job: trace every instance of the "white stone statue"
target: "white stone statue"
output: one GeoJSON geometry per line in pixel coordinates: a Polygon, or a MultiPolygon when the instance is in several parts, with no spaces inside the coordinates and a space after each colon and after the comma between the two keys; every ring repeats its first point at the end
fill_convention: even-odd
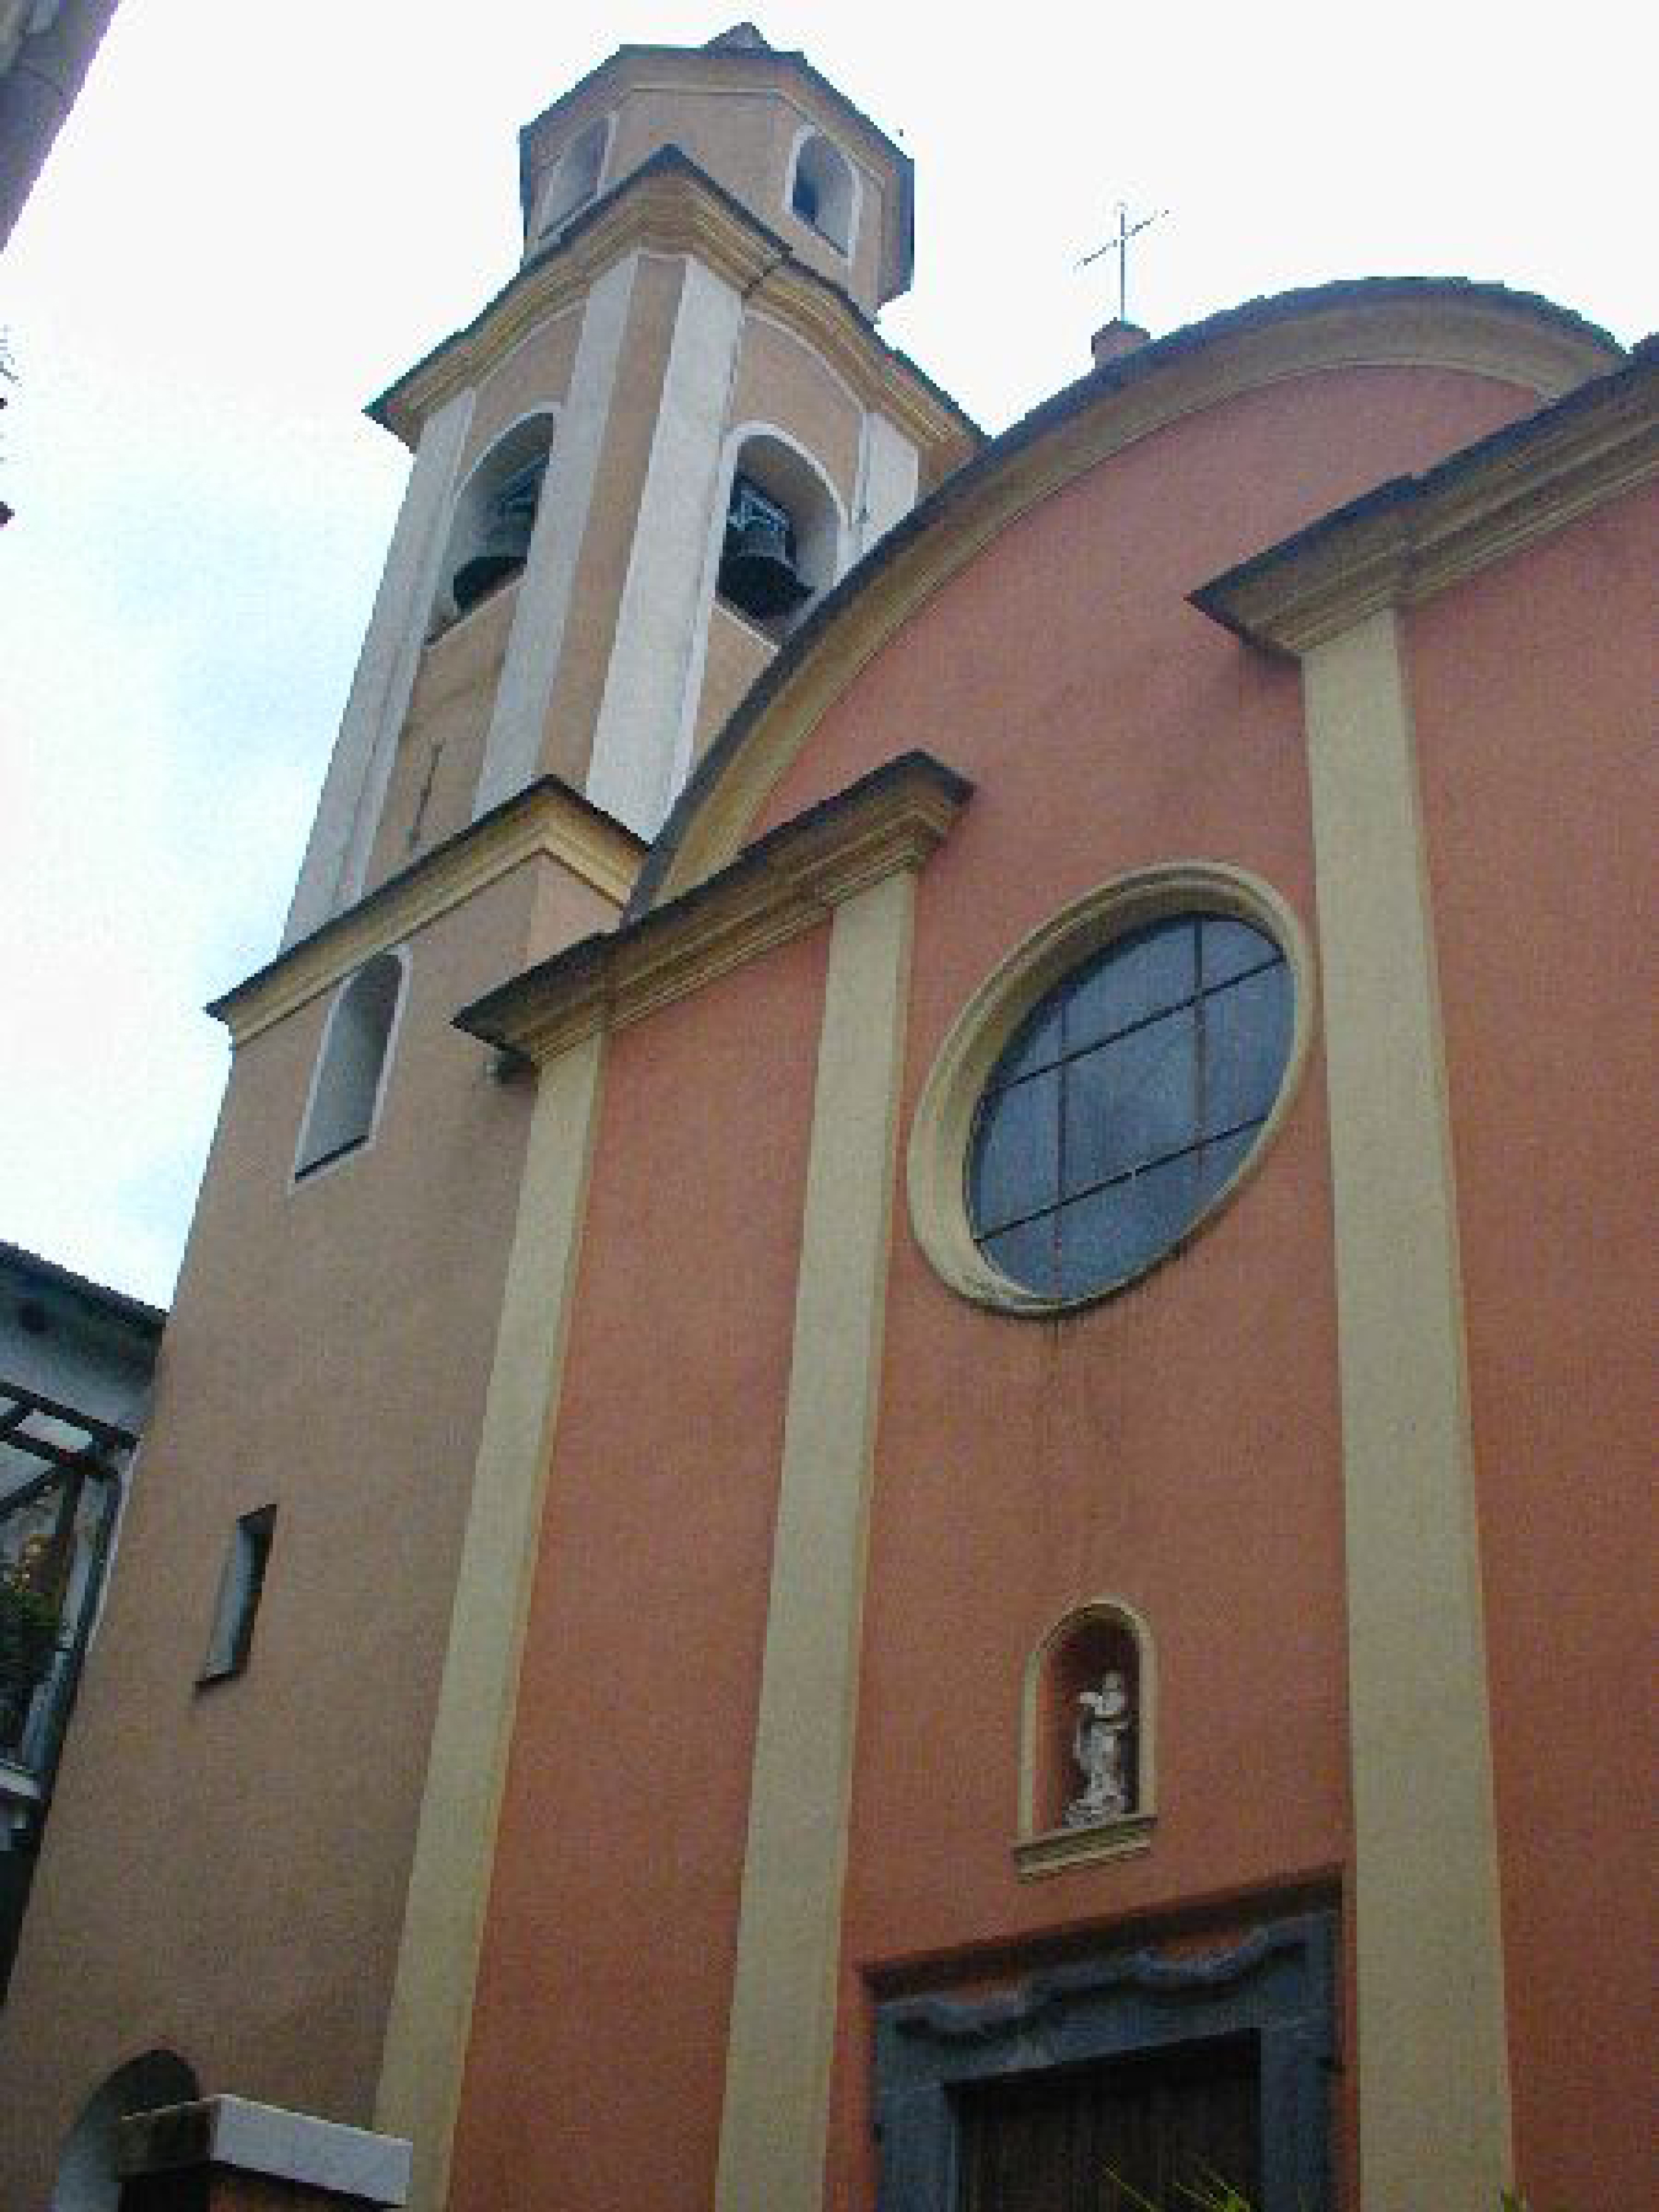
{"type": "Polygon", "coordinates": [[[1063,1817],[1066,1826],[1091,1825],[1119,1817],[1130,1811],[1127,1741],[1133,1724],[1133,1714],[1124,1674],[1115,1669],[1105,1673],[1097,1689],[1082,1691],[1078,1700],[1080,1711],[1073,1732],[1073,1755],[1084,1779],[1084,1790],[1066,1805],[1063,1817]]]}

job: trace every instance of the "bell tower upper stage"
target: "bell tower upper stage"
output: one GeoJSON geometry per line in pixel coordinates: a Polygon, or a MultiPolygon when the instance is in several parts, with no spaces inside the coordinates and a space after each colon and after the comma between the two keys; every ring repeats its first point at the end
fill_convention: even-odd
{"type": "Polygon", "coordinates": [[[775,52],[746,24],[701,49],[625,46],[526,127],[520,138],[526,255],[519,272],[477,318],[401,378],[369,410],[416,458],[284,938],[295,941],[542,775],[556,775],[640,836],[653,836],[696,760],[790,632],[870,544],[974,451],[978,433],[952,402],[877,333],[870,317],[909,282],[912,187],[908,159],[796,53],[775,52]]]}

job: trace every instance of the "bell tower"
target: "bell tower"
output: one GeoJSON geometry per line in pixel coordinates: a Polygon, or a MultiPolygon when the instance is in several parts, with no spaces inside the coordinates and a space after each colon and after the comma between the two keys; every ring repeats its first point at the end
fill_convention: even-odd
{"type": "Polygon", "coordinates": [[[743,27],[702,49],[623,47],[522,133],[522,263],[477,316],[398,380],[370,410],[415,456],[280,953],[215,1004],[234,1046],[225,1101],[181,1274],[122,1546],[123,1573],[82,1698],[0,2031],[0,2061],[21,2124],[0,2152],[0,2197],[45,2203],[61,2143],[157,2094],[125,2071],[135,2051],[210,2053],[214,2085],[316,2132],[342,2118],[418,2138],[424,2170],[442,2163],[449,2124],[427,2087],[459,2081],[469,1928],[488,1875],[495,1734],[480,1698],[511,1696],[511,1626],[533,1551],[474,1552],[532,1498],[539,1459],[535,1396],[562,1354],[542,1328],[558,1304],[541,1273],[584,1185],[598,1048],[572,1062],[577,1088],[510,1079],[453,1026],[456,1011],[567,946],[614,929],[653,836],[702,749],[787,636],[866,549],[975,446],[973,426],[873,326],[909,276],[911,176],[905,155],[805,62],[743,27]],[[451,1675],[457,1621],[480,1668],[451,1675]]]}
{"type": "Polygon", "coordinates": [[[524,129],[520,144],[525,247],[519,271],[479,315],[399,379],[369,410],[414,452],[414,465],[296,894],[285,942],[303,938],[428,851],[550,774],[637,836],[653,836],[702,751],[788,634],[864,550],[973,449],[976,434],[953,404],[876,333],[873,315],[910,281],[913,180],[908,158],[798,53],[775,51],[747,23],[698,48],[624,46],[524,129]]]}

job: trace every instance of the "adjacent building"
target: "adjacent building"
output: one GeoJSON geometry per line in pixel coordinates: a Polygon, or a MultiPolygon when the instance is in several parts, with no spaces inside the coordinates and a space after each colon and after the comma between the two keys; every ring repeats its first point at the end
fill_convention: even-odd
{"type": "Polygon", "coordinates": [[[1258,301],[1155,343],[1112,332],[1090,372],[991,443],[873,325],[909,275],[911,171],[900,150],[805,61],[741,26],[705,48],[623,47],[524,132],[524,264],[485,308],[374,404],[415,462],[281,952],[216,1005],[236,1048],[133,1500],[0,2033],[0,2199],[26,2208],[411,2203],[430,2212],[1085,2212],[1222,2171],[1266,2211],[1451,2212],[1518,2185],[1539,2204],[1622,2212],[1645,2196],[1643,1737],[1630,1709],[1648,1522],[1641,1319],[1653,1261],[1633,1212],[1652,1075],[1637,1019],[1650,758],[1654,366],[1564,309],[1488,285],[1377,279],[1258,301]]]}
{"type": "Polygon", "coordinates": [[[147,1403],[164,1316],[161,1311],[12,1245],[0,1245],[0,1996],[3,1999],[50,1805],[53,1779],[93,1629],[147,1403]]]}

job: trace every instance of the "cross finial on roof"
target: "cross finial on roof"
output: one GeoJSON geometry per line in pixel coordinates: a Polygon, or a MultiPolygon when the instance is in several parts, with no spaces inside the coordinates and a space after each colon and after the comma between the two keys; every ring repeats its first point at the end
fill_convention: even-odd
{"type": "Polygon", "coordinates": [[[1118,257],[1118,322],[1128,323],[1127,306],[1127,261],[1128,241],[1160,219],[1168,210],[1156,210],[1133,223],[1129,222],[1127,203],[1120,200],[1115,205],[1117,232],[1101,246],[1083,257],[1077,265],[1080,269],[1113,252],[1118,257]]]}

